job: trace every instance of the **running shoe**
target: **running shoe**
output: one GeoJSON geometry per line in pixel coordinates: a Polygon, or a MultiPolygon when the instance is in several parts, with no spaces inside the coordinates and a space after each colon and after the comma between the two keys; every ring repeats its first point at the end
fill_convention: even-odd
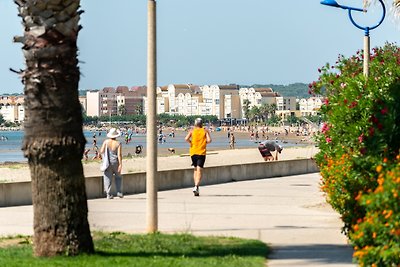
{"type": "Polygon", "coordinates": [[[193,189],[194,196],[199,196],[199,186],[195,186],[193,189]]]}

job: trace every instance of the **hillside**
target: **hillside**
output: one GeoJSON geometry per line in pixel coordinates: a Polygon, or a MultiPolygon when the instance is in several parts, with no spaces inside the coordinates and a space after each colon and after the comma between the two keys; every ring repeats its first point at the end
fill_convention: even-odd
{"type": "Polygon", "coordinates": [[[302,83],[295,83],[293,84],[286,85],[266,84],[255,84],[250,86],[242,85],[240,86],[243,87],[264,88],[272,88],[274,92],[278,92],[280,95],[289,97],[292,96],[299,98],[307,98],[311,96],[308,93],[308,84],[302,83]]]}

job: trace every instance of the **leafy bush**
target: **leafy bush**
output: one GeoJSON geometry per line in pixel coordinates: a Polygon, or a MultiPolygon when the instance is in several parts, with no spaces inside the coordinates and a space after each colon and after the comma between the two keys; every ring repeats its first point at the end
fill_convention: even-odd
{"type": "MultiPolygon", "coordinates": [[[[321,170],[323,191],[327,193],[327,201],[341,214],[344,225],[343,229],[353,242],[356,235],[352,232],[357,232],[354,226],[364,219],[369,213],[368,207],[360,201],[360,195],[370,196],[369,202],[378,201],[375,188],[380,188],[379,171],[379,166],[388,165],[396,161],[400,147],[400,48],[393,44],[387,44],[381,48],[374,48],[371,57],[369,78],[364,77],[362,69],[363,56],[361,52],[349,58],[340,55],[334,66],[326,65],[320,69],[321,75],[318,82],[310,84],[310,93],[319,93],[325,90],[327,97],[321,111],[325,123],[318,138],[320,150],[316,158],[321,170]]],[[[357,239],[357,246],[363,248],[369,244],[362,245],[364,239],[357,239]]],[[[393,240],[382,237],[389,244],[393,240]]],[[[354,255],[359,259],[360,252],[354,255]]]]}
{"type": "Polygon", "coordinates": [[[353,230],[350,236],[355,248],[354,256],[357,258],[361,266],[399,266],[400,264],[400,167],[400,162],[392,166],[384,171],[385,166],[378,165],[376,169],[378,176],[378,185],[372,193],[364,195],[360,193],[357,198],[366,211],[365,217],[359,220],[357,224],[353,225],[353,230]]]}

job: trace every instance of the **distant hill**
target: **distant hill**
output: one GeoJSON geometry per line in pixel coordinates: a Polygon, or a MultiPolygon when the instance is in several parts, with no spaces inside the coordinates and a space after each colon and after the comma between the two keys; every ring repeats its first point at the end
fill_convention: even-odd
{"type": "Polygon", "coordinates": [[[79,96],[86,96],[87,91],[90,91],[88,90],[79,90],[78,93],[79,91],[79,96]]]}
{"type": "Polygon", "coordinates": [[[286,85],[266,84],[255,84],[250,86],[246,85],[241,85],[241,87],[265,88],[272,88],[274,92],[278,92],[280,95],[289,97],[306,98],[311,97],[308,93],[308,84],[302,83],[294,83],[292,84],[286,85]]]}

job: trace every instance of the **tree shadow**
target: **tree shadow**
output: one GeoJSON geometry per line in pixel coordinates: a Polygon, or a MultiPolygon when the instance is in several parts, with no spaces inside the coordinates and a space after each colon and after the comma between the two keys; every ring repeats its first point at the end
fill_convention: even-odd
{"type": "Polygon", "coordinates": [[[353,264],[352,260],[353,248],[348,245],[340,245],[318,244],[312,244],[308,245],[304,245],[282,246],[275,246],[271,248],[270,259],[283,260],[307,260],[314,263],[325,264],[353,264]]]}

